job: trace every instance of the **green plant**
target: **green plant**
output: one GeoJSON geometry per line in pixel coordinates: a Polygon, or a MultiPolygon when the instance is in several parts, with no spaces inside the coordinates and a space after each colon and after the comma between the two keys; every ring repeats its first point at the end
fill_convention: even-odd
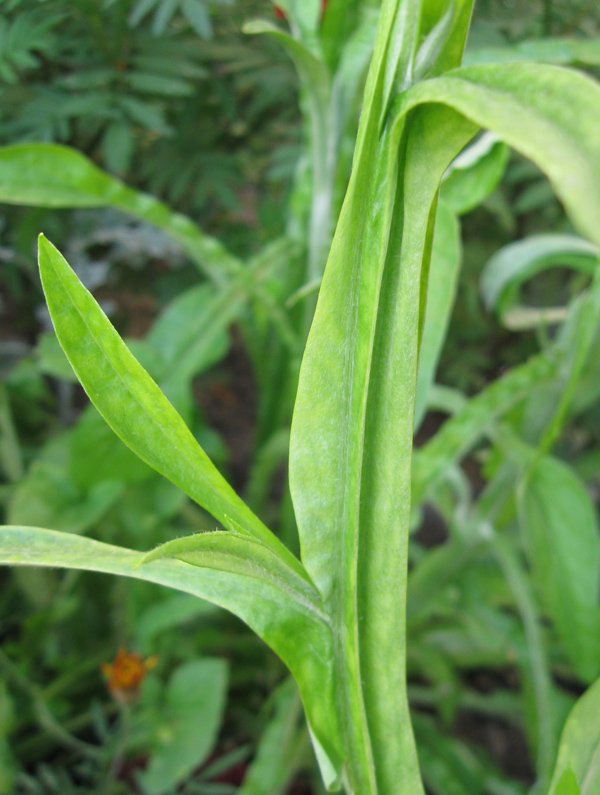
{"type": "MultiPolygon", "coordinates": [[[[544,169],[576,228],[598,246],[600,153],[595,132],[600,111],[600,92],[592,80],[569,70],[531,64],[459,68],[471,12],[471,3],[385,1],[383,5],[364,100],[352,171],[303,360],[291,437],[290,478],[302,550],[301,563],[237,496],[207,458],[174,409],[128,350],[58,251],[42,237],[39,268],[57,335],[73,368],[100,413],[132,450],[206,509],[226,529],[171,541],[145,555],[82,538],[31,528],[7,527],[0,534],[0,559],[7,564],[61,566],[109,572],[160,583],[209,599],[239,615],[277,652],[296,678],[326,785],[357,793],[423,792],[409,715],[406,688],[406,597],[411,488],[415,505],[494,420],[523,404],[531,388],[555,377],[562,388],[545,402],[545,424],[527,444],[516,438],[511,423],[496,423],[490,435],[504,458],[489,465],[504,477],[495,477],[454,545],[445,550],[441,570],[458,559],[470,545],[487,544],[500,563],[524,623],[531,653],[526,658],[538,711],[539,787],[548,788],[554,755],[552,727],[550,685],[529,588],[513,549],[492,525],[505,526],[498,513],[518,474],[518,508],[532,559],[541,563],[541,591],[582,681],[590,682],[599,672],[597,648],[584,645],[588,626],[571,633],[570,614],[597,622],[598,540],[586,495],[565,467],[547,457],[563,424],[592,344],[599,314],[598,279],[573,309],[562,342],[508,374],[461,408],[411,464],[420,342],[426,339],[429,267],[435,224],[449,210],[438,209],[439,184],[453,160],[483,126],[544,169]],[[579,584],[569,568],[558,576],[572,598],[567,615],[552,596],[544,563],[555,547],[544,533],[544,511],[560,491],[581,515],[581,566],[589,575],[579,584]]],[[[284,40],[317,86],[338,61],[328,22],[345,13],[345,3],[331,0],[320,36],[318,2],[284,4],[297,38],[284,40]]],[[[11,201],[33,201],[46,189],[48,201],[99,201],[97,190],[105,178],[72,155],[77,192],[62,179],[51,186],[41,181],[35,151],[26,148],[5,153],[14,173],[11,201]],[[23,186],[23,174],[35,172],[32,183],[23,186]]],[[[166,208],[114,184],[112,202],[170,229],[218,282],[224,262],[230,275],[243,278],[239,264],[166,208]]],[[[551,786],[569,793],[585,780],[587,761],[572,760],[567,749],[551,786]]],[[[425,598],[441,573],[437,561],[418,573],[425,598]]],[[[564,514],[552,516],[553,534],[564,540],[564,514]]],[[[312,240],[318,254],[326,239],[321,230],[312,240]]],[[[575,722],[586,719],[587,709],[577,708],[575,722]]]]}

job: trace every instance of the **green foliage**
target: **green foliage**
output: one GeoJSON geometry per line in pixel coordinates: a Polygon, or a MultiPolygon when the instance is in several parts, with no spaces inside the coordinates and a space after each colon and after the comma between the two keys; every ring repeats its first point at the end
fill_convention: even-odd
{"type": "MultiPolygon", "coordinates": [[[[145,339],[126,344],[58,249],[40,237],[39,271],[64,360],[51,335],[7,382],[0,422],[8,524],[0,533],[0,562],[46,570],[13,575],[20,593],[52,617],[75,611],[56,566],[129,577],[140,645],[172,649],[174,635],[185,622],[217,620],[203,602],[192,609],[189,594],[235,613],[277,654],[293,675],[273,692],[272,718],[255,721],[254,738],[264,731],[241,791],[281,792],[307,761],[308,735],[299,721],[300,698],[325,786],[353,793],[470,794],[524,793],[470,742],[453,735],[454,722],[467,711],[493,716],[523,732],[535,770],[534,795],[585,792],[593,779],[595,684],[576,706],[565,727],[554,772],[559,730],[574,688],[594,681],[600,669],[598,590],[600,559],[597,512],[588,484],[595,459],[594,412],[598,391],[600,156],[597,135],[600,95],[596,82],[579,72],[534,62],[594,64],[594,42],[525,41],[536,33],[530,12],[483,30],[477,11],[469,66],[460,68],[473,3],[436,0],[366,2],[281,2],[288,23],[250,22],[245,29],[282,45],[298,69],[305,141],[294,177],[286,235],[238,257],[189,219],[106,173],[81,153],[53,144],[19,144],[0,151],[0,195],[6,202],[67,208],[113,207],[164,231],[201,270],[162,310],[145,339]],[[209,457],[220,448],[195,406],[196,375],[223,361],[229,325],[237,323],[253,365],[258,391],[256,447],[243,501],[209,457]],[[73,371],[97,408],[83,410],[72,428],[35,453],[20,444],[25,432],[12,403],[50,373],[62,390],[73,389],[73,371]],[[448,371],[444,340],[473,317],[502,353],[475,396],[435,382],[448,371]],[[537,338],[498,329],[477,304],[479,269],[485,261],[480,293],[509,330],[536,329],[537,338]],[[431,505],[440,516],[447,538],[432,550],[427,537],[431,505]],[[187,594],[145,607],[152,582],[187,594]],[[558,305],[540,307],[538,283],[560,285],[558,305]],[[277,482],[290,442],[290,490],[277,482]],[[491,691],[477,682],[481,671],[492,672],[502,684],[491,691]],[[413,455],[415,427],[428,439],[413,455]],[[431,409],[452,415],[439,427],[431,409]],[[359,98],[370,57],[358,129],[359,98]],[[565,211],[552,199],[544,173],[565,211]]],[[[99,776],[107,754],[149,753],[149,766],[136,780],[157,795],[181,784],[208,793],[216,770],[247,753],[241,747],[192,775],[214,747],[225,699],[224,663],[182,651],[165,691],[150,677],[127,739],[127,712],[111,728],[99,722],[103,751],[67,732],[53,714],[60,709],[0,657],[0,665],[33,704],[56,742],[88,759],[87,780],[99,776]],[[197,706],[181,697],[194,689],[197,706]]],[[[181,44],[190,26],[202,36],[210,35],[205,3],[139,2],[99,7],[96,19],[114,13],[133,53],[143,34],[181,44]]],[[[130,60],[118,87],[160,98],[153,106],[174,119],[171,101],[192,102],[191,75],[153,73],[148,62],[130,60]]],[[[128,123],[119,116],[102,136],[122,172],[135,155],[128,123]]],[[[558,5],[544,19],[547,31],[561,37],[568,12],[558,5]]],[[[258,681],[270,691],[284,674],[272,658],[258,681]]],[[[194,178],[165,149],[167,165],[187,172],[174,193],[187,194],[194,178]]],[[[239,655],[247,637],[239,626],[229,648],[239,655]]],[[[0,752],[12,777],[13,760],[0,732],[0,752]]],[[[105,66],[85,78],[108,78],[105,66]]]]}

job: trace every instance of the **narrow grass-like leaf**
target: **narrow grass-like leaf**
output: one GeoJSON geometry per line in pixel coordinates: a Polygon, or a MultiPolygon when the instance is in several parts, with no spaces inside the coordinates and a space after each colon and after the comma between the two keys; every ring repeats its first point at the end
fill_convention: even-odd
{"type": "Polygon", "coordinates": [[[536,61],[555,64],[567,65],[600,66],[600,42],[596,39],[550,38],[521,41],[513,45],[501,48],[495,47],[467,50],[464,57],[464,65],[497,64],[503,64],[511,62],[536,61]]]}
{"type": "Polygon", "coordinates": [[[332,660],[333,652],[331,630],[319,613],[305,600],[300,602],[286,589],[279,588],[272,578],[263,579],[258,572],[253,576],[218,568],[220,560],[205,560],[206,566],[191,565],[178,560],[158,560],[139,567],[140,553],[78,536],[33,528],[3,526],[0,530],[0,565],[56,567],[79,569],[120,575],[152,582],[200,597],[232,612],[248,624],[281,658],[293,674],[301,692],[310,727],[318,745],[330,761],[332,777],[341,765],[340,730],[335,702],[332,660]]]}
{"type": "Polygon", "coordinates": [[[40,271],[48,305],[58,338],[74,370],[93,403],[118,436],[143,460],[174,483],[228,528],[228,516],[246,533],[261,540],[303,577],[307,577],[301,565],[239,498],[204,453],[181,418],[154,382],[129,351],[90,293],[86,290],[56,248],[40,236],[39,251],[40,271]]]}
{"type": "Polygon", "coordinates": [[[562,791],[559,786],[564,786],[564,779],[568,777],[567,770],[572,771],[579,785],[581,795],[596,795],[600,790],[600,722],[597,718],[600,714],[600,679],[586,691],[574,706],[566,722],[561,739],[555,772],[548,795],[571,795],[571,790],[562,791]]]}

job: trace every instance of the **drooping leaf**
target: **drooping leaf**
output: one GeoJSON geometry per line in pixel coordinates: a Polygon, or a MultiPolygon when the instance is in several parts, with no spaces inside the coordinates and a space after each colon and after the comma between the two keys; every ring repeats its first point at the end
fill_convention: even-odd
{"type": "Polygon", "coordinates": [[[574,225],[583,236],[600,246],[600,233],[597,221],[600,210],[600,193],[597,188],[600,178],[600,141],[597,135],[597,121],[600,111],[600,88],[593,80],[582,74],[565,68],[538,64],[515,63],[498,66],[482,66],[456,69],[443,76],[417,84],[398,98],[395,111],[401,117],[411,109],[423,103],[442,103],[450,106],[473,122],[495,133],[506,143],[534,162],[548,177],[574,225]]]}
{"type": "Polygon", "coordinates": [[[0,565],[58,567],[102,572],[145,580],[200,597],[232,612],[248,624],[281,658],[293,674],[299,686],[311,731],[321,752],[328,760],[332,776],[341,766],[340,732],[334,692],[333,652],[331,629],[318,609],[305,600],[300,603],[286,590],[281,590],[272,578],[264,578],[256,571],[251,577],[243,573],[220,569],[218,559],[206,557],[205,566],[187,564],[179,560],[158,560],[139,567],[141,556],[138,552],[109,545],[79,536],[26,527],[1,527],[0,532],[0,565]]]}
{"type": "Polygon", "coordinates": [[[113,207],[162,229],[181,244],[190,256],[216,280],[222,282],[225,274],[236,272],[241,264],[216,239],[204,234],[189,218],[175,212],[150,195],[133,190],[122,182],[102,171],[80,152],[58,144],[20,144],[0,149],[0,202],[22,205],[74,208],[113,207]]]}
{"type": "Polygon", "coordinates": [[[591,275],[596,268],[600,254],[598,247],[582,239],[572,235],[546,234],[533,235],[504,247],[491,257],[484,267],[480,281],[482,295],[488,309],[494,309],[501,315],[513,306],[518,300],[519,289],[523,283],[546,269],[558,266],[567,266],[591,275]]]}

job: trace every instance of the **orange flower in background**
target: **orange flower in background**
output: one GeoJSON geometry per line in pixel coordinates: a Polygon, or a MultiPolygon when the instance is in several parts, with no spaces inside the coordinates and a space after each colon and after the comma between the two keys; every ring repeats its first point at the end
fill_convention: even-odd
{"type": "Polygon", "coordinates": [[[102,672],[107,680],[107,686],[114,698],[121,704],[129,704],[135,701],[139,696],[141,685],[146,676],[147,672],[157,664],[158,660],[156,656],[151,657],[144,661],[141,655],[130,651],[121,646],[112,664],[106,663],[101,666],[102,672]]]}

